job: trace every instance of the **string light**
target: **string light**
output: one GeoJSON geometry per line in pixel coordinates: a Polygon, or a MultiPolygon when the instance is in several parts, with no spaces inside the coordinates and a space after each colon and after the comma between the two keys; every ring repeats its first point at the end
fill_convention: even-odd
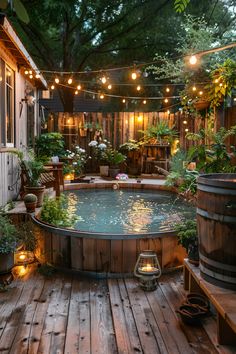
{"type": "Polygon", "coordinates": [[[164,101],[166,103],[168,103],[168,99],[166,97],[164,101]]]}
{"type": "Polygon", "coordinates": [[[27,71],[26,69],[24,73],[26,74],[24,75],[26,75],[30,74],[29,73],[28,69],[27,71]]]}
{"type": "Polygon", "coordinates": [[[166,89],[166,92],[170,92],[170,88],[168,86],[166,89]]]}
{"type": "Polygon", "coordinates": [[[58,84],[59,84],[60,81],[58,77],[55,78],[55,83],[58,84]]]}
{"type": "Polygon", "coordinates": [[[167,110],[167,114],[169,115],[170,114],[170,110],[167,110]]]}
{"type": "Polygon", "coordinates": [[[132,80],[136,80],[137,78],[137,73],[135,71],[131,73],[131,76],[132,80]]]}
{"type": "Polygon", "coordinates": [[[127,101],[124,99],[122,99],[122,103],[125,103],[127,101]]]}
{"type": "Polygon", "coordinates": [[[110,90],[112,89],[112,85],[110,83],[108,86],[109,91],[110,90]]]}
{"type": "Polygon", "coordinates": [[[73,81],[72,78],[69,78],[68,80],[68,84],[71,85],[73,81]]]}
{"type": "Polygon", "coordinates": [[[78,95],[78,90],[76,90],[75,93],[75,95],[78,95]]]}
{"type": "Polygon", "coordinates": [[[191,65],[195,65],[197,63],[197,59],[196,55],[192,55],[189,60],[189,62],[191,65]]]}
{"type": "Polygon", "coordinates": [[[100,94],[100,99],[104,99],[104,94],[100,94]]]}
{"type": "Polygon", "coordinates": [[[138,90],[136,91],[140,91],[141,90],[141,86],[139,84],[136,89],[138,90]]]}
{"type": "Polygon", "coordinates": [[[197,89],[196,86],[193,86],[192,89],[194,91],[198,90],[197,89]]]}
{"type": "Polygon", "coordinates": [[[38,74],[36,74],[35,78],[38,79],[40,78],[40,75],[38,74]]]}
{"type": "Polygon", "coordinates": [[[81,90],[81,85],[79,85],[81,84],[77,85],[77,90],[81,90]]]}
{"type": "Polygon", "coordinates": [[[29,78],[32,79],[33,77],[32,73],[31,75],[30,73],[29,78]]]}
{"type": "Polygon", "coordinates": [[[107,79],[104,75],[101,79],[101,80],[104,85],[107,81],[107,79]]]}
{"type": "Polygon", "coordinates": [[[55,88],[55,86],[53,85],[51,85],[51,90],[54,90],[55,88]]]}
{"type": "Polygon", "coordinates": [[[201,91],[200,90],[199,95],[203,95],[203,91],[201,91]]]}
{"type": "Polygon", "coordinates": [[[220,81],[217,79],[216,78],[214,82],[217,83],[220,81]]]}
{"type": "Polygon", "coordinates": [[[185,124],[186,126],[187,122],[186,119],[185,121],[184,119],[183,124],[185,124]]]}
{"type": "Polygon", "coordinates": [[[221,87],[224,85],[221,83],[218,85],[221,87]]]}
{"type": "Polygon", "coordinates": [[[29,74],[32,75],[33,74],[32,70],[29,70],[29,74]]]}
{"type": "Polygon", "coordinates": [[[190,130],[187,128],[186,127],[185,132],[188,132],[190,130]]]}
{"type": "Polygon", "coordinates": [[[143,100],[143,104],[146,104],[148,102],[145,100],[143,100]]]}

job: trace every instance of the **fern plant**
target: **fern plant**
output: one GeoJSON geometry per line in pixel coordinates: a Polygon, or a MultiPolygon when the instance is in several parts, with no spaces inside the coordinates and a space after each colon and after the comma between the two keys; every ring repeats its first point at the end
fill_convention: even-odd
{"type": "Polygon", "coordinates": [[[175,10],[177,13],[181,13],[185,11],[186,8],[190,2],[190,0],[175,0],[174,2],[174,6],[175,10]]]}

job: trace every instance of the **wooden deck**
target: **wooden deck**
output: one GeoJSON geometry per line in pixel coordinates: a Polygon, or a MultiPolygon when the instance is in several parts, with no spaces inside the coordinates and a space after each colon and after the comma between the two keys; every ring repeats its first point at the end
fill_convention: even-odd
{"type": "Polygon", "coordinates": [[[36,353],[45,354],[74,354],[99,353],[103,354],[128,353],[164,354],[213,353],[236,353],[236,348],[225,346],[219,346],[216,341],[216,321],[214,315],[207,317],[199,328],[182,324],[175,311],[184,299],[182,276],[181,272],[162,276],[157,290],[153,292],[145,292],[140,289],[135,279],[90,280],[80,278],[76,275],[61,274],[57,273],[50,278],[45,278],[36,271],[32,271],[22,278],[17,278],[12,282],[8,291],[0,293],[0,353],[32,354],[36,353]]]}

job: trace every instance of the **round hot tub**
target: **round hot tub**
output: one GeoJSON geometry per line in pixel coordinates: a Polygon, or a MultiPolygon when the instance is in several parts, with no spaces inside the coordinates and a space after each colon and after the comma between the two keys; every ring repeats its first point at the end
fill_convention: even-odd
{"type": "Polygon", "coordinates": [[[35,216],[34,220],[40,241],[37,256],[42,260],[61,267],[98,276],[118,276],[132,273],[139,253],[144,250],[152,250],[157,253],[162,269],[172,269],[182,265],[183,259],[186,255],[184,250],[178,243],[176,234],[173,230],[173,225],[185,218],[192,218],[195,213],[195,208],[184,202],[173,193],[161,190],[160,186],[150,189],[150,185],[146,189],[144,184],[134,188],[129,184],[120,184],[118,189],[110,184],[102,188],[92,184],[90,188],[67,192],[70,201],[69,206],[72,213],[76,211],[81,218],[77,223],[74,229],[62,229],[45,223],[35,216]]]}

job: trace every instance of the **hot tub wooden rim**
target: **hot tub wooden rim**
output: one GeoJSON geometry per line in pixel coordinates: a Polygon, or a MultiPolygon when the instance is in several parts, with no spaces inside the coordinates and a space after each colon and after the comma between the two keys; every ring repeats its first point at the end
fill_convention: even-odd
{"type": "Polygon", "coordinates": [[[41,220],[36,216],[35,215],[31,215],[33,222],[47,231],[60,235],[81,238],[94,239],[117,240],[143,239],[145,239],[171,237],[171,236],[176,237],[177,235],[176,231],[172,230],[172,231],[159,232],[140,234],[114,234],[102,233],[82,231],[54,226],[45,222],[41,220]]]}

